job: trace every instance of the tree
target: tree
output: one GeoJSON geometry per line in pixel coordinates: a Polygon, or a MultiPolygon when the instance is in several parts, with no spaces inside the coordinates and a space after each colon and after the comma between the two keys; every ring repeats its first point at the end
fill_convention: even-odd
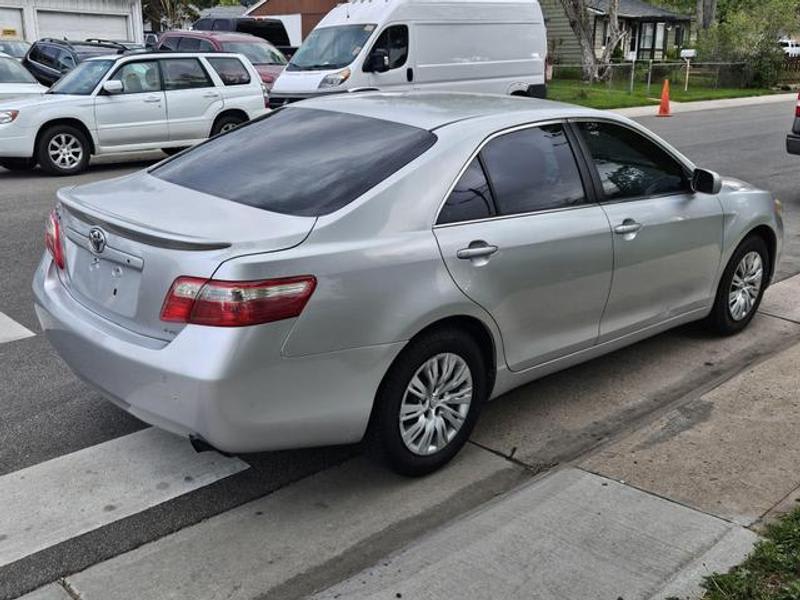
{"type": "Polygon", "coordinates": [[[144,18],[149,21],[154,31],[161,31],[167,29],[172,29],[181,27],[185,21],[196,19],[198,15],[193,3],[188,0],[144,0],[142,6],[144,18]]]}
{"type": "Polygon", "coordinates": [[[607,38],[602,55],[598,58],[595,51],[594,36],[594,29],[587,6],[586,0],[560,0],[574,34],[581,49],[584,79],[591,82],[606,77],[610,71],[608,67],[613,52],[624,38],[627,33],[620,31],[618,16],[619,0],[608,0],[607,20],[608,18],[607,38]]]}

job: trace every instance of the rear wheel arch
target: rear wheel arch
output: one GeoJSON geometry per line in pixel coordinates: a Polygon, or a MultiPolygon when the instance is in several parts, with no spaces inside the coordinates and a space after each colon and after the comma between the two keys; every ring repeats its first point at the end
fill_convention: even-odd
{"type": "Polygon", "coordinates": [[[36,153],[43,134],[49,129],[55,126],[66,125],[77,128],[85,135],[90,147],[89,148],[90,154],[94,155],[96,151],[94,139],[88,127],[80,119],[74,118],[60,118],[50,120],[42,124],[37,131],[34,147],[34,154],[36,153]]]}
{"type": "Polygon", "coordinates": [[[227,109],[218,114],[213,122],[210,135],[214,135],[219,123],[224,119],[231,117],[238,119],[243,123],[249,121],[249,116],[243,109],[227,109]]]}

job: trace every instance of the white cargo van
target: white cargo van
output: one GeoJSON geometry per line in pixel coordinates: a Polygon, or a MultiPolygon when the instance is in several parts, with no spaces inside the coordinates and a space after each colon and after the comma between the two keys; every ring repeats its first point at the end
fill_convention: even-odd
{"type": "Polygon", "coordinates": [[[399,91],[415,89],[492,93],[544,97],[545,91],[546,29],[538,0],[351,0],[333,8],[308,36],[274,84],[270,98],[272,108],[315,95],[369,89],[399,91]]]}

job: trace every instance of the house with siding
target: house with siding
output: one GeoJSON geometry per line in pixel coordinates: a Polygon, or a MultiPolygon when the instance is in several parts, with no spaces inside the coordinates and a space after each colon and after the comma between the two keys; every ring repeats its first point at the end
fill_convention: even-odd
{"type": "MultiPolygon", "coordinates": [[[[636,52],[636,60],[652,60],[661,61],[678,52],[689,40],[691,17],[648,4],[642,0],[620,0],[618,15],[621,30],[627,33],[621,44],[621,55],[627,57],[630,52],[636,52]]],[[[548,34],[548,45],[551,61],[562,64],[581,64],[581,52],[560,0],[539,0],[545,15],[548,34]]],[[[592,0],[588,2],[596,54],[601,54],[608,39],[608,13],[609,0],[592,0]]]]}

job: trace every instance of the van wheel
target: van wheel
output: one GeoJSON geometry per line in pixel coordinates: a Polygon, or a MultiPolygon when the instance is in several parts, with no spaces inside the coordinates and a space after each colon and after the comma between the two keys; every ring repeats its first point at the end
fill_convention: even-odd
{"type": "Polygon", "coordinates": [[[0,166],[10,171],[24,171],[34,169],[37,163],[32,159],[28,158],[4,158],[0,160],[0,166]]]}
{"type": "Polygon", "coordinates": [[[711,329],[722,335],[731,335],[742,331],[752,320],[761,302],[771,270],[769,254],[766,244],[762,238],[752,234],[743,241],[733,254],[721,278],[713,309],[706,322],[711,329]]]}
{"type": "Polygon", "coordinates": [[[478,345],[472,337],[459,329],[441,329],[415,339],[402,351],[389,370],[378,391],[366,439],[368,450],[398,473],[411,476],[421,476],[436,470],[451,460],[464,445],[473,429],[488,393],[488,386],[485,361],[478,345]]]}
{"type": "Polygon", "coordinates": [[[170,148],[161,148],[162,152],[169,156],[172,156],[186,149],[188,147],[172,147],[170,148]]]}
{"type": "Polygon", "coordinates": [[[234,129],[245,122],[247,121],[240,116],[232,115],[225,115],[218,118],[213,125],[211,132],[211,137],[212,137],[221,133],[225,133],[234,129]]]}
{"type": "Polygon", "coordinates": [[[74,175],[84,171],[90,160],[90,145],[84,133],[75,127],[68,125],[57,125],[47,129],[40,137],[36,153],[36,157],[42,169],[48,174],[60,176],[74,175]]]}

